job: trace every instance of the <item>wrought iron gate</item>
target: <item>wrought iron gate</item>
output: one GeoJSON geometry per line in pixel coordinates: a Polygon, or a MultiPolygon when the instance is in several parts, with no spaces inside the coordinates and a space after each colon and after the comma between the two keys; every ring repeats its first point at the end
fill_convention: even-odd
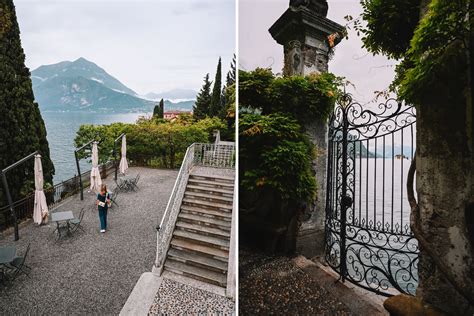
{"type": "Polygon", "coordinates": [[[339,273],[342,280],[346,280],[379,294],[390,296],[397,291],[414,295],[418,282],[418,243],[410,229],[410,210],[406,196],[406,176],[415,151],[416,116],[414,107],[408,106],[391,99],[377,106],[374,110],[365,108],[352,100],[351,94],[345,94],[340,97],[330,120],[328,139],[328,166],[326,208],[326,260],[331,267],[339,273]]]}

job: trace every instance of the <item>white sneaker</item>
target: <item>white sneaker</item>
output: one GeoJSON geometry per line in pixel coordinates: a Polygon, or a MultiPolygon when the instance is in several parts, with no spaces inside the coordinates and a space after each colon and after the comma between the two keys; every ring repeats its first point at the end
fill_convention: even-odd
{"type": "Polygon", "coordinates": [[[99,231],[102,233],[106,233],[104,232],[107,230],[103,229],[99,231]]]}

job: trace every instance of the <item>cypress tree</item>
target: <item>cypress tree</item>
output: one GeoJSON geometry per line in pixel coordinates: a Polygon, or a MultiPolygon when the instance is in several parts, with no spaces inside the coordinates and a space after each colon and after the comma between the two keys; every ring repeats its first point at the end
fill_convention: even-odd
{"type": "Polygon", "coordinates": [[[154,106],[153,113],[153,118],[158,117],[159,113],[159,104],[157,104],[154,106]]]}
{"type": "Polygon", "coordinates": [[[221,79],[222,76],[221,71],[221,58],[219,58],[219,59],[216,72],[213,89],[211,97],[211,101],[209,115],[211,117],[219,115],[221,111],[221,79]]]}
{"type": "Polygon", "coordinates": [[[230,105],[228,104],[227,95],[226,97],[227,92],[227,88],[231,86],[235,83],[236,73],[236,57],[234,53],[234,55],[230,65],[230,69],[227,74],[226,79],[226,83],[224,87],[222,88],[221,97],[221,107],[218,116],[224,120],[227,116],[227,111],[230,105]]]}
{"type": "Polygon", "coordinates": [[[162,119],[164,118],[164,102],[163,98],[160,100],[159,107],[158,117],[162,119]]]}
{"type": "MultiPolygon", "coordinates": [[[[29,69],[25,65],[25,56],[21,44],[19,27],[17,21],[13,0],[5,0],[0,2],[0,127],[0,167],[4,168],[38,149],[42,156],[43,173],[45,182],[52,183],[52,177],[54,173],[54,167],[50,157],[49,147],[46,135],[46,129],[37,103],[35,103],[29,69]]],[[[20,190],[25,189],[34,189],[34,183],[33,160],[32,160],[8,172],[7,176],[13,200],[20,198],[20,190]]],[[[7,203],[2,191],[0,204],[7,203]]]]}
{"type": "Polygon", "coordinates": [[[231,62],[231,67],[228,73],[227,72],[226,83],[226,87],[228,87],[235,83],[236,77],[236,56],[235,53],[231,62]]]}
{"type": "Polygon", "coordinates": [[[195,104],[193,108],[193,117],[197,120],[199,120],[205,118],[209,113],[211,101],[211,97],[210,93],[211,83],[209,80],[209,74],[206,74],[206,75],[204,79],[204,84],[196,98],[196,100],[195,104]]]}

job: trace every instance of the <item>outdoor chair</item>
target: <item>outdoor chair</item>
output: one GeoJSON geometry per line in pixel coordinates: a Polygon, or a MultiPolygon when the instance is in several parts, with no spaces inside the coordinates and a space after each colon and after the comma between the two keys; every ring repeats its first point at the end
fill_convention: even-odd
{"type": "Polygon", "coordinates": [[[138,185],[137,185],[140,178],[140,174],[137,174],[136,178],[132,181],[132,186],[135,188],[139,189],[138,185]]]}
{"type": "Polygon", "coordinates": [[[85,231],[81,224],[84,216],[85,214],[85,208],[82,208],[79,214],[79,216],[78,218],[74,218],[69,221],[70,225],[72,225],[72,232],[74,232],[78,229],[80,228],[84,233],[85,231]]]}
{"type": "Polygon", "coordinates": [[[111,203],[110,207],[112,208],[114,204],[118,207],[119,207],[118,203],[116,202],[118,195],[120,191],[115,190],[111,192],[109,192],[110,196],[111,203]]]}
{"type": "Polygon", "coordinates": [[[29,243],[26,250],[24,255],[15,257],[12,262],[9,263],[9,265],[13,271],[12,270],[12,275],[11,279],[13,280],[17,278],[20,273],[22,273],[29,277],[29,273],[31,269],[28,265],[25,264],[30,248],[31,243],[29,243]]]}

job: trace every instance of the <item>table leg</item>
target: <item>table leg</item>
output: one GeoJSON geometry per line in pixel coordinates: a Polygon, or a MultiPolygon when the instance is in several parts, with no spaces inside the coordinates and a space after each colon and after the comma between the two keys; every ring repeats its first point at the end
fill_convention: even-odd
{"type": "Polygon", "coordinates": [[[58,221],[56,222],[57,226],[56,230],[58,231],[58,236],[57,240],[59,240],[61,237],[61,231],[60,226],[58,221]]]}

